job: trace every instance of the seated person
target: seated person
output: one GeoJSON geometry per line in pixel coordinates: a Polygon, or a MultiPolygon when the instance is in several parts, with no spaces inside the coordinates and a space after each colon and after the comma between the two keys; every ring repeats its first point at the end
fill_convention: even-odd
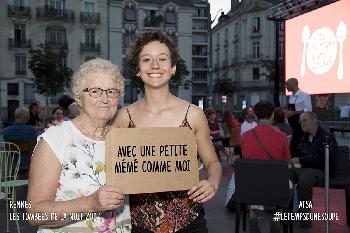
{"type": "MultiPolygon", "coordinates": [[[[258,119],[258,122],[256,127],[246,132],[242,136],[242,157],[246,159],[267,160],[285,160],[290,161],[290,156],[289,147],[287,137],[285,133],[281,132],[272,125],[272,123],[274,108],[273,104],[268,101],[259,101],[254,107],[254,112],[258,119]]],[[[249,223],[249,228],[251,233],[260,232],[258,225],[256,208],[260,209],[262,206],[251,206],[250,216],[249,223]]],[[[280,225],[276,222],[271,220],[271,232],[280,232],[280,225]]]]}
{"type": "MultiPolygon", "coordinates": [[[[24,107],[20,107],[15,110],[15,122],[13,125],[6,127],[3,131],[3,137],[4,141],[12,142],[15,141],[32,141],[36,140],[37,136],[37,132],[35,128],[31,125],[26,125],[29,119],[30,115],[29,109],[24,107]]],[[[25,173],[29,169],[30,157],[32,155],[29,155],[25,153],[21,153],[20,171],[19,172],[20,174],[25,173]]]]}
{"type": "Polygon", "coordinates": [[[221,161],[220,152],[221,152],[226,156],[228,161],[230,161],[230,157],[228,152],[226,150],[222,142],[222,139],[224,139],[224,133],[219,124],[217,118],[216,112],[214,111],[208,111],[208,124],[210,132],[210,136],[211,136],[213,140],[213,144],[217,155],[219,160],[221,161]]]}
{"type": "Polygon", "coordinates": [[[241,117],[244,121],[241,126],[241,133],[240,131],[241,136],[247,131],[255,127],[256,127],[257,123],[254,121],[255,117],[254,112],[250,109],[243,109],[241,113],[241,117]]]}
{"type": "MultiPolygon", "coordinates": [[[[300,201],[305,201],[312,202],[312,190],[314,186],[324,181],[325,173],[324,174],[325,166],[325,147],[324,143],[327,137],[330,143],[329,152],[329,162],[330,176],[334,175],[336,168],[336,163],[337,143],[333,135],[321,128],[316,114],[311,112],[305,112],[300,115],[300,124],[304,134],[299,144],[297,152],[298,152],[298,157],[292,158],[293,164],[301,164],[302,168],[294,169],[298,177],[299,181],[297,185],[297,192],[300,201]]],[[[301,221],[300,223],[302,227],[307,228],[311,227],[311,221],[301,221]]],[[[306,213],[311,211],[311,208],[302,208],[298,211],[306,213]]]]}
{"type": "Polygon", "coordinates": [[[277,127],[280,131],[285,133],[287,136],[292,135],[292,129],[290,125],[288,123],[287,116],[286,118],[285,112],[282,108],[278,107],[280,108],[276,108],[273,114],[273,125],[277,127]]]}
{"type": "Polygon", "coordinates": [[[61,107],[57,107],[53,109],[52,114],[52,119],[48,125],[48,127],[50,127],[54,125],[58,125],[62,123],[64,120],[64,113],[61,107]]]}

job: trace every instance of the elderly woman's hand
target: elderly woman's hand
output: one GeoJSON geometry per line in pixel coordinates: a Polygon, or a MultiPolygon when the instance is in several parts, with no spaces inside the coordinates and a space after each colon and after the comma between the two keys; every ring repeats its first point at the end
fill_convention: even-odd
{"type": "Polygon", "coordinates": [[[125,197],[121,191],[117,188],[113,186],[107,185],[106,185],[100,188],[95,192],[89,196],[90,198],[90,206],[93,211],[103,212],[101,211],[103,211],[115,209],[123,205],[125,197]]]}
{"type": "Polygon", "coordinates": [[[201,180],[199,183],[188,191],[189,199],[193,200],[195,202],[199,203],[203,203],[209,200],[215,196],[217,189],[207,180],[201,180]]]}

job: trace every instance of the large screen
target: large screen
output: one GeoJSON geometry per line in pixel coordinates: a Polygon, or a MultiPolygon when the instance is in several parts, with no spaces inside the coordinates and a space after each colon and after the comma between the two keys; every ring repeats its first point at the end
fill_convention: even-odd
{"type": "Polygon", "coordinates": [[[297,78],[299,82],[299,88],[311,94],[334,93],[343,93],[350,92],[350,0],[341,0],[286,21],[285,26],[285,78],[297,78]]]}

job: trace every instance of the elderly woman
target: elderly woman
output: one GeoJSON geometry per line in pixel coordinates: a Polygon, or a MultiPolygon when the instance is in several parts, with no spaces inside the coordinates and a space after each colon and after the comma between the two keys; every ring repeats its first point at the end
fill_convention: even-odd
{"type": "Polygon", "coordinates": [[[138,35],[134,44],[130,44],[128,50],[128,65],[131,73],[135,75],[144,82],[145,97],[120,111],[113,126],[122,128],[167,127],[186,127],[191,129],[196,138],[200,158],[203,163],[207,173],[207,179],[202,180],[189,190],[171,192],[147,193],[130,195],[130,202],[133,232],[138,233],[161,232],[161,233],[188,232],[204,233],[208,232],[204,215],[203,203],[213,198],[218,190],[221,174],[221,167],[210,138],[208,124],[202,109],[188,102],[174,96],[169,91],[169,84],[171,77],[175,74],[178,55],[174,42],[165,35],[159,32],[146,32],[138,35]]]}
{"type": "Polygon", "coordinates": [[[39,232],[130,232],[130,213],[127,199],[118,187],[106,185],[105,162],[105,137],[108,130],[108,124],[111,118],[115,115],[120,97],[124,92],[124,79],[117,67],[108,61],[101,59],[93,59],[83,64],[73,77],[72,82],[72,87],[75,98],[81,110],[80,115],[71,121],[64,121],[61,125],[51,127],[38,137],[38,142],[32,158],[29,183],[28,200],[32,204],[25,210],[31,214],[40,214],[41,218],[37,217],[29,221],[32,225],[40,226],[39,232]]]}

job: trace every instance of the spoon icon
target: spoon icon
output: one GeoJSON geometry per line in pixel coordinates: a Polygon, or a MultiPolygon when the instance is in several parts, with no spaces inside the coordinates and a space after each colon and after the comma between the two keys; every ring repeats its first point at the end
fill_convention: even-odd
{"type": "Polygon", "coordinates": [[[302,32],[302,38],[303,46],[303,51],[301,65],[300,73],[303,78],[305,74],[305,64],[306,50],[306,46],[309,40],[310,36],[310,29],[308,25],[305,25],[302,32]]]}
{"type": "Polygon", "coordinates": [[[340,21],[337,27],[336,35],[338,43],[339,43],[339,59],[337,75],[338,79],[341,80],[343,79],[344,72],[343,67],[343,43],[346,38],[347,34],[347,30],[346,25],[343,21],[340,21]]]}

